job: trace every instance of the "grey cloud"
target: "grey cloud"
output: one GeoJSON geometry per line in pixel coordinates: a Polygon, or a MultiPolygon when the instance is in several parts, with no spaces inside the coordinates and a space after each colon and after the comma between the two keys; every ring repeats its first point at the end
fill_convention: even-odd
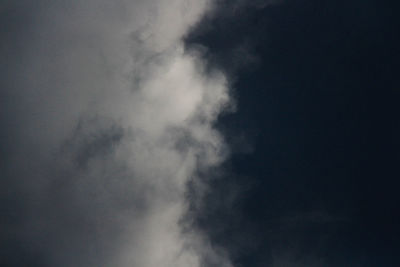
{"type": "Polygon", "coordinates": [[[79,168],[83,168],[87,166],[88,162],[92,159],[110,154],[124,137],[124,130],[120,126],[111,124],[111,125],[102,126],[101,123],[105,124],[105,120],[95,118],[88,121],[79,121],[70,139],[67,140],[61,147],[61,152],[68,153],[73,157],[72,159],[79,168]]]}
{"type": "Polygon", "coordinates": [[[185,0],[163,1],[75,1],[38,1],[4,2],[1,7],[3,26],[1,33],[4,41],[0,53],[7,61],[7,67],[2,66],[1,113],[1,151],[0,156],[4,163],[0,166],[2,174],[1,189],[2,203],[1,242],[3,264],[11,266],[29,265],[54,266],[135,266],[139,267],[168,266],[231,266],[223,251],[213,247],[202,233],[191,225],[190,220],[183,222],[189,205],[186,195],[186,185],[199,172],[221,163],[228,152],[221,136],[212,126],[222,110],[229,106],[230,100],[225,76],[216,70],[206,71],[200,53],[186,51],[182,42],[184,35],[213,6],[210,1],[185,0]]]}

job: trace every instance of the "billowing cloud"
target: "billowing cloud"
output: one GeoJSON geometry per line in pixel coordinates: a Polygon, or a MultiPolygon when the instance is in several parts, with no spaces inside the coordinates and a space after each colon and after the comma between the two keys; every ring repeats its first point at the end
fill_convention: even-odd
{"type": "Polygon", "coordinates": [[[1,5],[2,21],[2,56],[8,63],[2,67],[1,116],[1,158],[4,163],[0,168],[4,178],[1,183],[2,207],[4,218],[2,222],[3,263],[10,266],[45,266],[196,267],[206,263],[210,266],[231,266],[223,252],[212,246],[200,231],[191,226],[190,219],[185,215],[189,205],[186,193],[186,184],[199,172],[218,165],[227,154],[222,137],[212,126],[218,116],[230,103],[226,78],[219,70],[205,70],[200,51],[186,51],[182,39],[212,5],[211,1],[199,0],[69,1],[7,1],[1,5]]]}

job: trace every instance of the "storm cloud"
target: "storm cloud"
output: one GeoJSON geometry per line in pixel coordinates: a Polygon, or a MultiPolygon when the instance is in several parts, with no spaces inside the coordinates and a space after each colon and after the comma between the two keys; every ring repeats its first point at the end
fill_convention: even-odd
{"type": "Polygon", "coordinates": [[[183,38],[205,13],[212,9],[212,2],[205,0],[135,1],[41,1],[6,1],[0,4],[2,42],[0,51],[3,62],[1,73],[0,137],[2,217],[1,228],[1,259],[4,266],[78,266],[195,267],[206,263],[211,266],[231,266],[222,249],[214,248],[203,233],[194,227],[187,213],[189,206],[187,183],[195,179],[198,172],[205,172],[223,161],[228,152],[222,136],[213,126],[219,114],[231,106],[227,79],[221,71],[207,67],[202,58],[202,52],[185,48],[183,38]]]}

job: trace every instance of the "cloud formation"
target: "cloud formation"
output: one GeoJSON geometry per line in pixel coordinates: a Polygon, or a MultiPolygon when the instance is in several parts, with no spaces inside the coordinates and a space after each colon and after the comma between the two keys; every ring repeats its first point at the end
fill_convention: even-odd
{"type": "Polygon", "coordinates": [[[185,50],[182,38],[213,5],[209,0],[179,0],[167,1],[155,0],[113,1],[93,0],[80,2],[39,0],[35,1],[4,2],[0,7],[3,27],[0,33],[4,42],[0,51],[8,66],[2,66],[1,116],[1,159],[4,164],[0,166],[3,178],[1,182],[2,209],[4,216],[1,227],[3,263],[9,266],[73,266],[164,267],[231,266],[224,253],[213,247],[201,232],[191,227],[190,219],[184,219],[189,203],[185,194],[187,182],[196,177],[196,173],[218,165],[228,153],[222,137],[212,126],[218,116],[230,103],[226,77],[217,70],[206,70],[199,51],[185,50]]]}

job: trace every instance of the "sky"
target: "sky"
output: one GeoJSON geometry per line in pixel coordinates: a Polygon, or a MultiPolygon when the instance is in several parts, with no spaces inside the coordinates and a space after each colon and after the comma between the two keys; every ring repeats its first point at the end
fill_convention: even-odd
{"type": "Polygon", "coordinates": [[[400,128],[399,81],[396,69],[399,61],[398,6],[394,1],[352,0],[345,1],[305,0],[114,0],[68,1],[64,0],[6,1],[0,2],[0,76],[0,266],[65,267],[109,266],[122,267],[329,267],[400,266],[399,193],[400,128]]]}

